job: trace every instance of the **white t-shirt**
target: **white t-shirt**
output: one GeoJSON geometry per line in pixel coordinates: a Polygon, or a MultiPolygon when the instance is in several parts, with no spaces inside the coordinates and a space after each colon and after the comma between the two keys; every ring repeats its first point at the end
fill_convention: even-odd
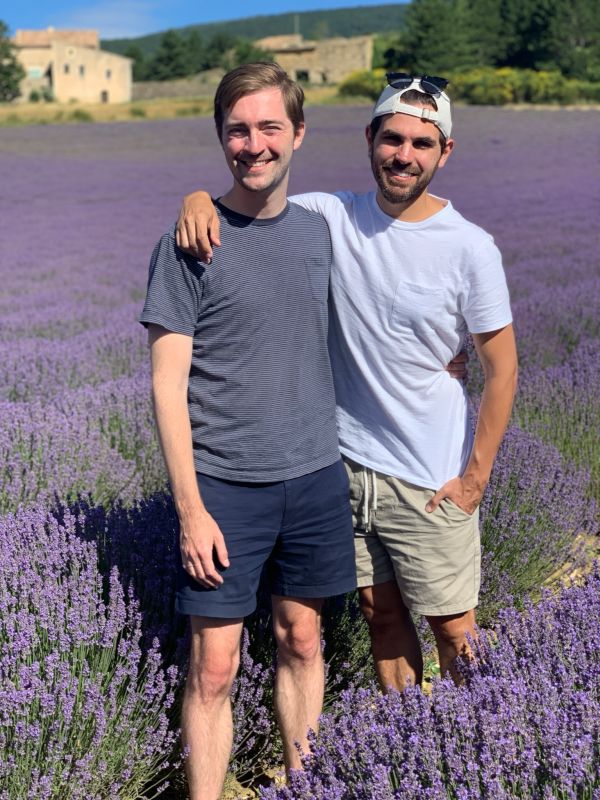
{"type": "Polygon", "coordinates": [[[338,429],[341,451],[364,466],[433,490],[464,471],[473,442],[465,386],[446,372],[444,367],[461,351],[467,332],[482,333],[500,329],[512,321],[508,291],[499,251],[487,232],[464,219],[447,200],[444,208],[423,222],[409,223],[396,220],[381,211],[374,194],[335,193],[309,193],[289,198],[294,202],[323,214],[330,228],[333,248],[329,342],[336,394],[338,429]]]}

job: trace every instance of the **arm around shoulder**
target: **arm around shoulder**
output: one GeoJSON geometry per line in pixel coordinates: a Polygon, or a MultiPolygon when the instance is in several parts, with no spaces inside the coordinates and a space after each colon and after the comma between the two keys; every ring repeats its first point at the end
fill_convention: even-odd
{"type": "Polygon", "coordinates": [[[220,222],[211,196],[202,190],[185,195],[179,214],[176,230],[176,240],[178,247],[204,262],[210,263],[213,255],[212,246],[220,246],[220,222]]]}

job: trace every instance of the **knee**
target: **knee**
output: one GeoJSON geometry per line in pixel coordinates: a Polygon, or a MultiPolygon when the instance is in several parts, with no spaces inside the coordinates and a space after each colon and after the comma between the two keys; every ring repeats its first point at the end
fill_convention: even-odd
{"type": "Polygon", "coordinates": [[[390,605],[379,603],[371,597],[361,597],[360,604],[361,610],[365,620],[370,628],[372,634],[382,634],[394,630],[407,624],[410,620],[410,612],[402,605],[390,605]]]}
{"type": "Polygon", "coordinates": [[[279,656],[287,660],[293,660],[297,662],[309,664],[320,658],[321,652],[321,644],[320,627],[314,621],[276,627],[275,634],[279,656]]]}
{"type": "Polygon", "coordinates": [[[475,622],[475,616],[473,611],[456,617],[428,617],[428,621],[438,644],[442,643],[453,648],[458,654],[462,649],[467,650],[469,638],[475,639],[476,634],[474,626],[475,622]]]}
{"type": "Polygon", "coordinates": [[[239,665],[239,654],[220,654],[216,653],[204,656],[191,662],[187,680],[186,689],[187,693],[195,696],[203,702],[210,702],[228,699],[239,665]]]}

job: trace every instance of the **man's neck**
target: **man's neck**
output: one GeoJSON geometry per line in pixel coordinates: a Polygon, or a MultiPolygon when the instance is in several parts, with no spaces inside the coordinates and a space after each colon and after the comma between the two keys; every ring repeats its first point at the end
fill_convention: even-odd
{"type": "Polygon", "coordinates": [[[444,201],[432,195],[425,191],[418,197],[405,203],[391,203],[378,191],[376,196],[378,205],[384,213],[393,218],[400,221],[413,223],[423,221],[436,214],[447,205],[444,201]]]}
{"type": "Polygon", "coordinates": [[[274,218],[283,212],[287,204],[287,180],[284,186],[280,184],[276,189],[270,192],[251,192],[236,183],[227,193],[220,198],[220,202],[232,211],[251,218],[274,218]]]}

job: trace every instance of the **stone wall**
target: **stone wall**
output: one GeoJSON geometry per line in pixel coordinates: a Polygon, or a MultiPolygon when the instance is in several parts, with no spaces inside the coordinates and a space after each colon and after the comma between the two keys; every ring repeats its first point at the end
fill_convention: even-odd
{"type": "Polygon", "coordinates": [[[159,98],[172,98],[181,97],[198,98],[213,97],[218,84],[223,74],[223,70],[211,70],[191,77],[168,81],[144,81],[132,83],[132,100],[143,100],[159,98]]]}
{"type": "MultiPolygon", "coordinates": [[[[346,38],[339,37],[315,41],[290,42],[280,48],[269,47],[275,59],[286,71],[294,79],[313,84],[338,84],[353,71],[371,69],[372,64],[373,42],[372,35],[346,38]]],[[[257,45],[266,47],[270,40],[258,40],[257,45]]]]}

